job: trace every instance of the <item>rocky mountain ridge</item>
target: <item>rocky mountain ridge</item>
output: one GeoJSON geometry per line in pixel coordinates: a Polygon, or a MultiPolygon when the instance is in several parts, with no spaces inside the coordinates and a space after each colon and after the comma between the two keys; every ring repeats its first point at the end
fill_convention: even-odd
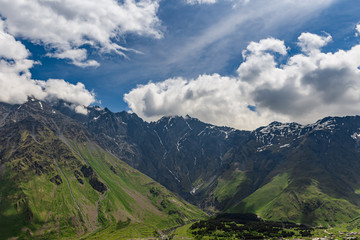
{"type": "MultiPolygon", "coordinates": [[[[91,140],[103,149],[157,181],[176,194],[207,211],[248,212],[255,213],[266,219],[307,223],[312,225],[325,224],[333,225],[350,221],[360,215],[360,174],[360,147],[360,116],[338,117],[327,117],[312,124],[284,123],[275,122],[252,131],[242,131],[227,127],[218,127],[187,116],[164,117],[157,121],[149,123],[144,121],[135,114],[126,112],[114,113],[109,110],[98,107],[89,107],[87,115],[78,114],[61,102],[56,105],[41,106],[36,100],[33,107],[39,110],[49,107],[48,115],[34,116],[48,122],[49,128],[60,136],[71,136],[79,141],[91,140]],[[66,128],[50,116],[54,115],[53,111],[69,116],[66,128]]],[[[1,124],[13,121],[8,109],[22,106],[1,105],[0,110],[1,124]]]]}
{"type": "MultiPolygon", "coordinates": [[[[107,132],[102,138],[118,146],[125,143],[129,152],[124,151],[120,152],[118,148],[111,150],[114,154],[191,202],[209,211],[225,211],[256,212],[262,214],[267,218],[278,220],[302,221],[308,223],[324,222],[335,223],[341,218],[350,219],[358,213],[359,198],[356,192],[360,185],[360,178],[356,172],[360,171],[359,160],[360,117],[327,117],[312,124],[302,125],[295,123],[283,123],[275,122],[252,131],[242,131],[226,127],[213,126],[190,117],[164,117],[156,122],[148,123],[143,121],[134,114],[123,113],[111,113],[110,111],[97,109],[101,113],[101,117],[94,116],[93,119],[84,123],[92,132],[98,126],[105,126],[111,122],[111,127],[105,127],[107,132]],[[255,193],[278,178],[284,180],[279,196],[269,199],[269,203],[282,205],[281,217],[267,209],[266,216],[263,210],[240,207],[255,193]],[[306,206],[308,200],[300,201],[296,207],[298,213],[291,215],[285,214],[287,206],[275,199],[286,193],[287,188],[297,186],[292,192],[299,199],[304,199],[304,191],[309,188],[315,188],[316,184],[316,204],[310,208],[306,206]],[[354,210],[351,214],[332,202],[324,203],[319,197],[346,201],[345,205],[354,210]],[[337,209],[341,216],[328,216],[324,212],[323,205],[337,209]],[[313,214],[320,210],[319,216],[313,214]]],[[[98,133],[105,132],[98,129],[98,133]]]]}

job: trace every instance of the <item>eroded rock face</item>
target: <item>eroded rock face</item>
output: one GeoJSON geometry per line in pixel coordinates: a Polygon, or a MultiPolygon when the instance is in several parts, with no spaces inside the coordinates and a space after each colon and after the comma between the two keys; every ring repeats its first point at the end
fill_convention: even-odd
{"type": "Polygon", "coordinates": [[[82,180],[83,175],[80,171],[76,170],[74,172],[74,176],[75,176],[79,183],[84,184],[83,179],[82,180]]]}
{"type": "Polygon", "coordinates": [[[85,177],[89,177],[93,175],[94,174],[93,169],[89,166],[83,165],[81,169],[81,171],[85,177]]]}
{"type": "Polygon", "coordinates": [[[98,177],[97,177],[93,175],[89,177],[89,182],[92,187],[97,191],[101,193],[103,193],[107,191],[107,189],[106,185],[101,182],[102,181],[99,181],[98,177]]]}
{"type": "MultiPolygon", "coordinates": [[[[101,193],[103,193],[107,191],[107,188],[105,184],[100,181],[97,175],[90,166],[88,166],[84,165],[83,167],[82,165],[81,171],[86,178],[88,178],[89,182],[90,185],[97,191],[101,193]]],[[[79,179],[78,180],[80,183],[79,179]]]]}
{"type": "Polygon", "coordinates": [[[49,180],[57,185],[59,185],[63,183],[63,182],[62,178],[58,175],[56,175],[49,180]]]}

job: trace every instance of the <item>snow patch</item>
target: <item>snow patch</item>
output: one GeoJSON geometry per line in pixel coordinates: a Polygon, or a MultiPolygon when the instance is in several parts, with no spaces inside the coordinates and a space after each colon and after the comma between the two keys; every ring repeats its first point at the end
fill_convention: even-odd
{"type": "Polygon", "coordinates": [[[285,144],[281,146],[279,147],[282,148],[290,147],[290,144],[285,144]]]}
{"type": "Polygon", "coordinates": [[[179,151],[180,153],[180,142],[178,141],[176,145],[178,153],[179,151]]]}
{"type": "Polygon", "coordinates": [[[184,120],[189,129],[192,130],[191,126],[189,124],[186,120],[185,118],[184,120]]]}
{"type": "Polygon", "coordinates": [[[257,148],[257,152],[261,152],[267,149],[267,148],[272,146],[274,144],[270,144],[268,145],[267,145],[257,148]]]}
{"type": "Polygon", "coordinates": [[[180,183],[180,181],[176,176],[171,170],[167,168],[169,172],[173,175],[176,180],[180,183]]]}
{"type": "Polygon", "coordinates": [[[325,130],[329,130],[333,131],[335,129],[336,125],[336,119],[332,118],[331,118],[326,121],[322,123],[321,124],[321,120],[318,121],[314,124],[313,124],[307,125],[311,127],[312,127],[314,131],[325,130]]]}
{"type": "Polygon", "coordinates": [[[193,196],[196,192],[202,185],[201,184],[197,186],[192,188],[192,190],[190,192],[193,196]]]}
{"type": "Polygon", "coordinates": [[[352,139],[356,140],[360,139],[360,133],[355,132],[355,134],[354,132],[351,136],[352,139]]]}
{"type": "Polygon", "coordinates": [[[303,132],[304,126],[301,125],[296,123],[285,123],[285,124],[278,122],[274,122],[269,125],[260,129],[253,131],[254,134],[256,138],[256,141],[263,144],[273,144],[272,140],[276,137],[287,137],[285,138],[299,136],[303,135],[303,132]]]}
{"type": "Polygon", "coordinates": [[[196,135],[198,136],[202,135],[206,129],[207,128],[203,129],[199,134],[196,135]]]}
{"type": "Polygon", "coordinates": [[[161,145],[165,148],[165,147],[160,137],[157,132],[157,131],[154,130],[155,134],[156,134],[161,145]]]}

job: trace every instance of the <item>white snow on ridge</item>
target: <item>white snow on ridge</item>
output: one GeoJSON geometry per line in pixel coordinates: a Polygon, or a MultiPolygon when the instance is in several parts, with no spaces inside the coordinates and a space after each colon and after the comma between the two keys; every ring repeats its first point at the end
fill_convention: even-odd
{"type": "Polygon", "coordinates": [[[272,144],[268,144],[270,145],[267,145],[257,148],[257,152],[261,152],[267,149],[267,148],[272,146],[272,144]]]}
{"type": "Polygon", "coordinates": [[[229,131],[221,130],[222,129],[218,130],[223,133],[224,133],[225,137],[225,139],[228,139],[229,135],[234,132],[236,131],[236,129],[232,129],[234,128],[230,129],[229,131]]]}
{"type": "Polygon", "coordinates": [[[189,129],[192,130],[191,126],[189,124],[186,120],[185,118],[184,120],[189,129]]]}
{"type": "Polygon", "coordinates": [[[155,134],[156,134],[161,145],[165,148],[165,147],[160,137],[157,132],[157,131],[154,130],[155,134]]]}
{"type": "Polygon", "coordinates": [[[307,125],[307,127],[312,127],[314,131],[321,130],[331,130],[331,131],[335,129],[336,125],[336,119],[332,118],[322,123],[319,122],[322,120],[317,121],[316,123],[307,125]]]}
{"type": "MultiPolygon", "coordinates": [[[[258,137],[263,138],[267,135],[271,135],[272,139],[275,135],[283,136],[294,135],[299,135],[302,130],[305,127],[301,125],[296,123],[273,123],[263,128],[257,132],[256,129],[254,132],[258,139],[258,137]]],[[[265,139],[260,139],[263,140],[265,139]]]]}
{"type": "Polygon", "coordinates": [[[327,130],[333,132],[333,131],[337,125],[335,118],[330,118],[322,123],[323,119],[316,122],[317,123],[309,124],[304,126],[296,123],[283,123],[275,122],[259,130],[255,130],[254,132],[257,142],[265,144],[271,144],[275,137],[279,137],[298,136],[298,138],[306,134],[311,131],[327,130]]]}
{"type": "Polygon", "coordinates": [[[281,146],[279,147],[282,148],[290,147],[290,144],[285,144],[281,146]]]}
{"type": "Polygon", "coordinates": [[[180,142],[178,141],[176,145],[178,153],[179,151],[180,153],[180,142]]]}
{"type": "Polygon", "coordinates": [[[199,133],[196,135],[198,136],[202,135],[206,129],[207,128],[204,129],[199,133]]]}
{"type": "Polygon", "coordinates": [[[176,180],[180,183],[180,181],[176,176],[171,170],[167,168],[169,172],[173,175],[176,180]]]}
{"type": "Polygon", "coordinates": [[[195,187],[193,187],[193,189],[189,192],[193,195],[194,195],[198,189],[203,185],[201,184],[195,187]]]}
{"type": "Polygon", "coordinates": [[[355,140],[356,140],[360,139],[360,133],[355,132],[355,133],[352,134],[351,137],[352,138],[355,140]]]}

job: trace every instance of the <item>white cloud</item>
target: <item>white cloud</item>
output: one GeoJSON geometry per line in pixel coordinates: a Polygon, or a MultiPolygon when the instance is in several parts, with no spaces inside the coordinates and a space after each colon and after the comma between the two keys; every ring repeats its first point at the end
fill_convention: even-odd
{"type": "Polygon", "coordinates": [[[29,52],[21,42],[15,40],[15,38],[11,35],[4,32],[5,26],[4,27],[4,22],[0,20],[0,56],[1,58],[10,59],[23,59],[28,57],[30,53],[29,52]]]}
{"type": "Polygon", "coordinates": [[[286,55],[287,51],[284,42],[277,39],[272,38],[268,38],[258,41],[260,42],[252,42],[248,45],[247,50],[243,51],[243,57],[245,60],[239,67],[237,70],[238,75],[242,81],[250,83],[254,86],[258,86],[270,83],[274,86],[278,85],[282,82],[280,77],[281,71],[276,68],[277,63],[275,62],[274,57],[270,52],[277,53],[282,55],[286,55]]]}
{"type": "Polygon", "coordinates": [[[65,50],[62,52],[58,52],[51,54],[52,53],[46,54],[49,56],[61,59],[71,59],[73,64],[80,67],[89,67],[91,66],[96,67],[100,65],[97,61],[93,60],[87,60],[87,50],[83,49],[71,49],[69,50],[65,50]]]}
{"type": "Polygon", "coordinates": [[[298,44],[301,48],[303,52],[310,54],[316,51],[320,51],[320,48],[328,44],[332,39],[333,38],[329,35],[325,36],[321,36],[306,32],[308,33],[302,33],[298,39],[299,40],[298,44]]]}
{"type": "Polygon", "coordinates": [[[321,36],[303,32],[298,39],[298,44],[303,52],[289,57],[286,63],[280,65],[276,60],[274,53],[287,54],[284,42],[271,38],[250,43],[244,53],[245,58],[237,70],[238,75],[233,77],[221,76],[217,74],[200,76],[196,79],[186,80],[181,78],[164,80],[164,82],[141,85],[134,89],[124,96],[125,101],[129,104],[130,109],[147,120],[155,120],[163,115],[183,115],[188,114],[204,121],[219,125],[227,125],[241,129],[252,129],[269,123],[273,121],[294,121],[302,123],[308,123],[329,115],[352,115],[359,114],[360,104],[360,44],[353,47],[349,50],[339,50],[333,53],[327,53],[321,52],[320,48],[331,40],[331,36],[321,36]],[[256,106],[256,112],[250,110],[248,106],[256,106]]]}
{"type": "Polygon", "coordinates": [[[50,79],[45,82],[43,86],[47,94],[47,99],[54,100],[61,99],[67,102],[71,103],[75,110],[79,113],[88,113],[84,107],[84,106],[88,106],[96,101],[94,93],[88,91],[83,83],[79,82],[76,84],[71,84],[61,79],[50,79]]]}
{"type": "Polygon", "coordinates": [[[249,54],[253,54],[257,55],[262,54],[267,51],[272,51],[278,53],[282,55],[286,55],[287,54],[287,50],[283,40],[281,41],[277,39],[271,38],[266,38],[268,39],[263,39],[258,42],[251,42],[247,47],[246,51],[243,51],[243,56],[245,57],[249,54]]]}
{"type": "Polygon", "coordinates": [[[27,59],[30,54],[23,44],[15,39],[13,36],[5,32],[5,23],[0,19],[0,101],[10,103],[24,103],[29,95],[33,95],[39,98],[43,98],[44,94],[40,86],[37,85],[35,81],[31,80],[31,74],[29,70],[34,65],[34,61],[27,59]]]}
{"type": "Polygon", "coordinates": [[[157,0],[145,0],[141,1],[131,0],[124,0],[122,4],[114,0],[35,0],[31,1],[13,0],[0,1],[0,14],[6,21],[9,33],[16,37],[21,37],[29,40],[35,43],[45,45],[50,52],[48,55],[54,57],[64,59],[69,59],[73,64],[84,67],[89,66],[96,66],[99,64],[94,60],[88,60],[86,46],[92,47],[104,53],[114,52],[121,55],[128,50],[117,44],[118,40],[126,34],[130,33],[140,35],[144,35],[158,38],[162,37],[161,33],[158,29],[160,22],[156,15],[159,4],[157,0]]]}
{"type": "Polygon", "coordinates": [[[249,125],[253,124],[260,125],[265,124],[265,119],[257,117],[258,113],[251,111],[248,107],[247,95],[250,87],[247,83],[239,82],[236,78],[228,77],[223,77],[217,74],[212,75],[200,75],[197,79],[187,80],[181,78],[169,79],[159,83],[150,83],[145,85],[141,85],[124,96],[125,101],[128,102],[130,108],[146,120],[156,120],[165,115],[189,115],[214,124],[233,126],[235,121],[249,125]]]}
{"type": "Polygon", "coordinates": [[[80,113],[86,113],[84,106],[88,106],[95,101],[94,93],[88,91],[82,83],[78,83],[75,85],[68,83],[63,80],[57,80],[51,79],[47,81],[33,80],[31,77],[30,69],[37,63],[32,60],[28,59],[30,53],[22,43],[16,40],[13,36],[6,32],[5,23],[0,20],[0,101],[12,104],[21,104],[27,101],[29,97],[34,97],[41,100],[48,99],[50,100],[61,99],[70,103],[75,110],[80,113]]]}

